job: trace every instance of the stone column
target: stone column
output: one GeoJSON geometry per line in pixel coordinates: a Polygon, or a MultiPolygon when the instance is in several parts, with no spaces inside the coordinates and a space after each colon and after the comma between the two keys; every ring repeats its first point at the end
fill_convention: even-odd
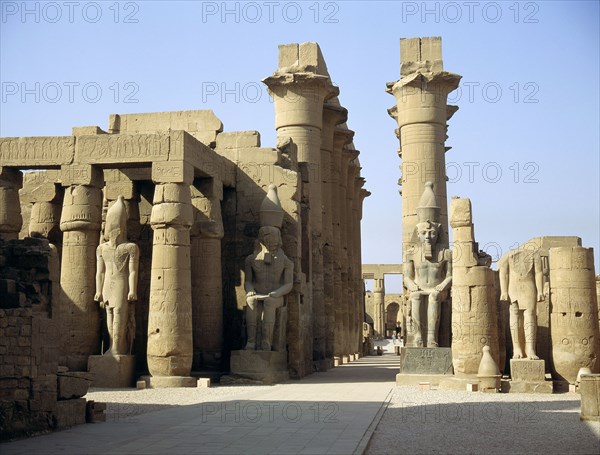
{"type": "Polygon", "coordinates": [[[361,248],[355,244],[356,216],[354,209],[354,199],[356,194],[355,181],[359,173],[360,168],[356,161],[360,151],[354,150],[349,150],[349,158],[346,188],[346,234],[348,262],[348,286],[349,290],[348,313],[348,325],[347,352],[352,358],[356,351],[355,343],[356,339],[357,311],[357,301],[359,296],[357,292],[356,283],[356,260],[357,250],[361,248]]]}
{"type": "Polygon", "coordinates": [[[23,223],[19,198],[19,190],[23,185],[23,176],[21,171],[14,169],[0,166],[0,239],[7,240],[17,239],[23,223]]]}
{"type": "Polygon", "coordinates": [[[194,223],[191,230],[191,258],[192,292],[193,345],[193,370],[220,370],[222,366],[223,334],[223,307],[221,253],[221,240],[224,235],[224,228],[221,213],[221,201],[223,197],[223,190],[222,183],[213,179],[196,179],[191,188],[194,213],[194,223]]]}
{"type": "Polygon", "coordinates": [[[593,373],[599,373],[600,363],[598,357],[600,353],[598,319],[598,307],[595,284],[593,249],[580,247],[558,247],[549,249],[550,285],[550,300],[551,308],[550,321],[552,349],[551,371],[554,379],[575,383],[578,371],[583,367],[590,367],[593,373]]]}
{"type": "Polygon", "coordinates": [[[353,216],[355,224],[354,237],[355,259],[354,267],[356,288],[355,303],[356,312],[355,325],[355,340],[354,344],[359,355],[362,351],[362,335],[363,323],[365,320],[364,309],[364,296],[365,290],[364,285],[364,281],[362,277],[362,259],[361,236],[361,224],[363,209],[363,200],[371,194],[363,188],[365,181],[362,177],[355,178],[355,194],[353,210],[353,216]]]}
{"type": "Polygon", "coordinates": [[[375,277],[374,280],[373,296],[374,306],[374,329],[375,335],[381,338],[385,335],[385,323],[384,319],[385,313],[385,294],[384,277],[383,276],[379,277],[375,277]]]}
{"type": "Polygon", "coordinates": [[[346,213],[346,197],[347,167],[345,146],[351,143],[354,132],[344,127],[335,127],[334,132],[334,138],[332,154],[332,181],[334,182],[332,219],[333,225],[334,263],[335,261],[334,286],[335,323],[336,331],[334,347],[335,357],[343,357],[347,335],[344,323],[346,317],[348,297],[347,288],[347,253],[345,239],[346,213]]]}
{"type": "Polygon", "coordinates": [[[190,229],[193,219],[190,188],[193,178],[193,168],[184,161],[159,165],[153,163],[152,178],[156,185],[150,223],[154,231],[148,328],[148,340],[147,357],[149,371],[151,375],[150,384],[155,387],[170,387],[195,386],[195,381],[189,376],[191,371],[193,350],[192,329],[192,303],[190,245],[190,229]],[[168,170],[171,166],[177,169],[174,173],[168,170]]]}
{"type": "MultiPolygon", "coordinates": [[[[308,244],[302,246],[303,256],[302,261],[307,267],[302,270],[306,275],[309,293],[304,300],[310,326],[305,329],[312,335],[303,337],[306,342],[302,356],[313,356],[313,361],[322,362],[325,357],[325,336],[319,328],[315,313],[320,314],[324,312],[324,303],[322,213],[321,138],[324,100],[336,94],[328,76],[310,72],[289,72],[291,67],[282,67],[270,77],[263,80],[274,100],[276,126],[278,142],[283,142],[291,139],[291,155],[296,155],[304,186],[306,191],[302,199],[302,213],[308,215],[303,217],[303,237],[308,244]]],[[[299,46],[310,46],[306,51],[319,53],[317,45],[313,43],[306,43],[299,46]]],[[[286,56],[286,46],[280,46],[280,63],[286,56]]],[[[290,48],[298,49],[298,45],[290,45],[290,48]]]]}
{"type": "Polygon", "coordinates": [[[321,148],[322,170],[323,183],[322,187],[323,203],[323,237],[324,245],[323,249],[324,267],[324,304],[325,314],[323,319],[325,336],[325,363],[326,368],[333,366],[334,346],[336,334],[335,325],[335,307],[336,303],[334,290],[336,259],[335,261],[333,213],[336,204],[335,195],[337,184],[334,175],[334,165],[332,158],[334,143],[334,127],[347,119],[347,111],[343,108],[326,102],[323,112],[323,126],[321,148]]]}
{"type": "Polygon", "coordinates": [[[60,296],[58,312],[62,327],[62,344],[60,365],[66,365],[71,371],[87,371],[88,356],[99,353],[101,332],[98,303],[94,301],[95,289],[96,253],[100,238],[101,225],[103,174],[101,170],[89,165],[71,165],[62,167],[61,184],[65,187],[62,212],[60,222],[60,228],[63,232],[63,244],[60,281],[62,291],[60,296]]]}
{"type": "Polygon", "coordinates": [[[494,272],[487,265],[479,264],[487,258],[479,257],[477,241],[475,242],[470,199],[453,197],[450,206],[450,223],[453,229],[452,286],[452,354],[454,370],[457,376],[476,375],[483,355],[483,348],[487,345],[495,362],[499,365],[498,323],[494,272]]]}
{"type": "Polygon", "coordinates": [[[448,247],[448,227],[445,158],[446,123],[448,118],[447,95],[457,87],[460,79],[459,75],[443,71],[441,47],[441,38],[423,38],[401,39],[401,80],[388,84],[388,92],[396,97],[396,110],[391,109],[390,114],[396,118],[400,131],[402,167],[402,224],[403,262],[409,248],[413,243],[413,235],[417,219],[416,209],[426,181],[432,181],[436,200],[441,208],[440,219],[444,234],[437,242],[443,246],[448,247]]]}

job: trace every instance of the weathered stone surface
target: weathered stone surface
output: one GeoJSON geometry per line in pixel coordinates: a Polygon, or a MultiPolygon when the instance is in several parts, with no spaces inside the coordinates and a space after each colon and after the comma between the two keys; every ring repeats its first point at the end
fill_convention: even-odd
{"type": "Polygon", "coordinates": [[[453,375],[451,348],[430,348],[408,347],[403,347],[400,351],[400,374],[434,374],[453,375]]]}
{"type": "Polygon", "coordinates": [[[87,393],[92,381],[93,377],[90,373],[80,372],[66,372],[57,374],[58,383],[58,387],[57,391],[59,400],[66,400],[83,397],[87,393]]]}
{"type": "Polygon", "coordinates": [[[287,354],[285,351],[281,352],[273,351],[260,351],[242,350],[240,351],[232,351],[230,365],[232,374],[246,378],[260,381],[267,384],[285,381],[289,378],[287,367],[287,354]]]}
{"type": "Polygon", "coordinates": [[[89,373],[93,374],[92,381],[92,387],[109,388],[120,388],[133,387],[135,378],[135,356],[131,355],[93,355],[88,357],[88,363],[87,368],[89,373]]]}
{"type": "Polygon", "coordinates": [[[511,359],[510,363],[511,371],[511,377],[513,381],[527,381],[532,382],[545,380],[545,364],[544,360],[515,359],[511,359]]]}
{"type": "Polygon", "coordinates": [[[592,248],[574,247],[550,247],[549,256],[550,280],[550,299],[552,311],[550,315],[550,334],[552,342],[552,361],[553,379],[566,380],[571,384],[575,383],[578,371],[583,367],[589,367],[593,373],[597,373],[600,366],[598,359],[600,348],[600,337],[598,325],[598,310],[593,255],[592,248]]]}
{"type": "Polygon", "coordinates": [[[582,375],[579,387],[579,391],[581,395],[581,414],[580,416],[581,420],[585,420],[600,421],[600,374],[593,374],[591,375],[582,375]]]}
{"type": "Polygon", "coordinates": [[[77,425],[86,423],[86,402],[85,398],[80,398],[76,399],[58,401],[56,407],[56,425],[57,429],[65,429],[77,425]]]}

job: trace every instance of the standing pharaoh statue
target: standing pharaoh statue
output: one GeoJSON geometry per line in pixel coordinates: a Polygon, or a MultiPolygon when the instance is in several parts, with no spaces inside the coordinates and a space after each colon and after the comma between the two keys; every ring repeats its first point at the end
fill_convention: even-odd
{"type": "Polygon", "coordinates": [[[268,193],[261,206],[260,213],[260,220],[261,226],[258,233],[258,241],[254,252],[246,258],[245,269],[246,313],[247,339],[246,350],[255,350],[271,351],[273,342],[276,319],[276,310],[284,305],[284,296],[292,290],[293,284],[293,262],[287,258],[282,249],[282,241],[280,229],[283,221],[283,213],[275,185],[270,185],[268,193]],[[257,344],[257,330],[260,324],[261,341],[257,344]]]}
{"type": "Polygon", "coordinates": [[[137,282],[139,259],[139,249],[137,245],[126,241],[127,221],[127,213],[123,197],[119,197],[107,212],[104,237],[105,241],[98,246],[97,255],[96,293],[94,298],[106,310],[107,324],[110,340],[110,348],[105,354],[118,355],[130,355],[135,331],[135,315],[133,301],[137,300],[137,282]]]}
{"type": "Polygon", "coordinates": [[[501,293],[500,301],[510,302],[510,329],[513,346],[513,359],[527,358],[533,360],[539,359],[536,352],[537,318],[536,314],[537,308],[537,302],[544,300],[543,287],[543,274],[541,258],[538,251],[526,248],[522,248],[509,252],[499,260],[499,274],[501,293]],[[523,349],[523,337],[525,341],[525,349],[523,349]]]}
{"type": "Polygon", "coordinates": [[[448,298],[452,279],[452,259],[450,250],[437,243],[441,230],[441,225],[438,221],[440,210],[436,203],[432,182],[427,182],[417,209],[418,222],[416,226],[416,232],[420,243],[416,245],[413,251],[408,254],[404,266],[404,282],[408,291],[410,303],[409,311],[413,320],[414,347],[423,347],[423,327],[421,319],[421,308],[424,300],[426,304],[427,324],[427,347],[439,347],[438,338],[441,303],[448,298]]]}

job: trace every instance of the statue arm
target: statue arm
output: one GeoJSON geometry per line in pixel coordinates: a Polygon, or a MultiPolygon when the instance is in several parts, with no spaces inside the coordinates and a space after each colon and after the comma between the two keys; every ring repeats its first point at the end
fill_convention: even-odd
{"type": "Polygon", "coordinates": [[[137,284],[138,280],[139,258],[139,250],[138,245],[132,244],[130,248],[129,257],[129,275],[128,282],[129,286],[128,301],[133,301],[137,300],[137,284]]]}
{"type": "Polygon", "coordinates": [[[293,273],[294,265],[292,261],[286,258],[285,262],[284,271],[284,283],[281,287],[276,290],[269,293],[270,297],[278,298],[288,294],[292,290],[293,286],[293,273]]]}
{"type": "Polygon", "coordinates": [[[544,301],[543,282],[543,270],[541,258],[539,253],[535,253],[534,258],[534,263],[535,281],[537,293],[537,301],[544,301]]]}
{"type": "Polygon", "coordinates": [[[255,295],[255,290],[253,284],[254,279],[252,266],[252,262],[253,256],[251,255],[246,258],[245,263],[245,267],[244,288],[248,296],[249,295],[255,295]]]}
{"type": "Polygon", "coordinates": [[[414,261],[408,260],[404,265],[403,269],[405,273],[403,277],[404,283],[409,291],[418,291],[419,289],[418,285],[414,282],[415,276],[415,270],[414,261]]]}
{"type": "Polygon", "coordinates": [[[452,282],[452,255],[450,250],[444,250],[444,258],[446,261],[447,266],[446,269],[446,275],[444,279],[436,288],[440,293],[445,290],[449,287],[452,282]]]}
{"type": "Polygon", "coordinates": [[[501,293],[500,300],[505,301],[509,301],[508,292],[509,270],[508,261],[506,258],[502,258],[499,262],[499,275],[500,287],[501,293]]]}
{"type": "Polygon", "coordinates": [[[103,301],[102,290],[104,282],[105,274],[105,264],[102,255],[102,245],[98,245],[96,252],[96,257],[97,259],[96,264],[97,268],[96,273],[96,292],[94,298],[94,300],[99,302],[103,301]]]}

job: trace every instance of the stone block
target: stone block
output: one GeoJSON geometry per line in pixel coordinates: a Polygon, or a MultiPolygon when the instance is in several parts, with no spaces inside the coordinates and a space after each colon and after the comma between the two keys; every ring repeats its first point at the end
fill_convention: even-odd
{"type": "Polygon", "coordinates": [[[266,384],[281,382],[289,379],[289,375],[287,367],[287,352],[242,350],[231,351],[230,368],[232,374],[246,378],[260,381],[266,384]]]}
{"type": "Polygon", "coordinates": [[[553,393],[553,385],[552,381],[502,381],[502,387],[501,391],[504,393],[545,393],[549,394],[553,393]]]}
{"type": "Polygon", "coordinates": [[[149,388],[165,388],[188,387],[197,387],[197,382],[196,378],[184,376],[149,376],[146,381],[149,388]]]}
{"type": "Polygon", "coordinates": [[[245,148],[260,147],[260,135],[258,131],[242,131],[238,132],[231,132],[221,133],[217,136],[216,143],[216,149],[234,149],[245,148]]]}
{"type": "Polygon", "coordinates": [[[145,389],[147,386],[147,384],[145,380],[140,380],[136,381],[136,388],[139,389],[145,389]]]}
{"type": "Polygon", "coordinates": [[[432,374],[453,375],[451,348],[431,348],[409,347],[402,347],[400,358],[400,374],[432,374]]]}
{"type": "Polygon", "coordinates": [[[579,390],[581,394],[581,412],[580,419],[585,420],[600,421],[600,374],[592,374],[590,375],[582,375],[579,390]]]}
{"type": "Polygon", "coordinates": [[[107,133],[98,126],[82,126],[80,127],[73,127],[72,130],[72,136],[94,135],[105,134],[107,133]]]}
{"type": "Polygon", "coordinates": [[[478,391],[478,383],[467,383],[466,386],[466,391],[470,392],[474,392],[478,391]]]}
{"type": "Polygon", "coordinates": [[[134,383],[135,371],[135,356],[129,355],[93,355],[88,358],[88,371],[94,375],[91,387],[112,388],[123,388],[132,387],[134,383]]]}
{"type": "Polygon", "coordinates": [[[209,388],[211,385],[211,379],[209,378],[198,378],[197,383],[197,387],[202,388],[209,388]]]}
{"type": "Polygon", "coordinates": [[[83,397],[78,399],[58,401],[56,405],[55,413],[57,429],[63,429],[82,424],[86,422],[86,401],[83,397]]]}
{"type": "Polygon", "coordinates": [[[510,359],[511,375],[512,381],[545,381],[545,360],[515,359],[510,359]]]}
{"type": "Polygon", "coordinates": [[[82,397],[86,395],[94,377],[92,374],[84,372],[65,372],[57,374],[57,394],[59,400],[65,400],[82,397]]]}

